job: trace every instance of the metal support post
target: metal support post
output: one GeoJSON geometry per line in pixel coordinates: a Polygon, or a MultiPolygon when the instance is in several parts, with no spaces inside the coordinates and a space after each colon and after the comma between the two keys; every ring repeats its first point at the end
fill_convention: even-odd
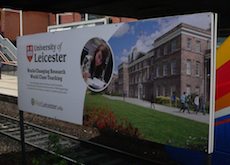
{"type": "Polygon", "coordinates": [[[21,145],[22,159],[22,163],[21,161],[22,165],[26,165],[26,158],[25,143],[24,128],[24,122],[23,111],[19,110],[20,124],[20,131],[21,141],[21,145]]]}

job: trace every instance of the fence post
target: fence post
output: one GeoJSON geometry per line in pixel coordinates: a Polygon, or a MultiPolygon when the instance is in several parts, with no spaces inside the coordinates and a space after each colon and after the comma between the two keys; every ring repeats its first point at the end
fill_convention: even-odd
{"type": "Polygon", "coordinates": [[[26,165],[27,163],[26,162],[26,158],[25,143],[24,128],[24,120],[23,111],[19,110],[20,124],[20,131],[21,141],[21,145],[22,159],[22,165],[26,165]]]}

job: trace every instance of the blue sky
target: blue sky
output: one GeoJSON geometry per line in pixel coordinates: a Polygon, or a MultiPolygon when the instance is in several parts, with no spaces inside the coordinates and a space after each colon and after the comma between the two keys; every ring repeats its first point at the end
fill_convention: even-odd
{"type": "Polygon", "coordinates": [[[140,52],[146,52],[153,48],[154,40],[177,25],[183,22],[191,25],[206,29],[210,27],[211,19],[211,13],[198,13],[200,14],[195,14],[178,16],[166,17],[150,19],[142,20],[128,23],[124,23],[114,34],[108,41],[112,49],[114,57],[115,63],[115,72],[117,72],[117,66],[122,62],[128,60],[128,56],[132,51],[134,47],[140,52]]]}

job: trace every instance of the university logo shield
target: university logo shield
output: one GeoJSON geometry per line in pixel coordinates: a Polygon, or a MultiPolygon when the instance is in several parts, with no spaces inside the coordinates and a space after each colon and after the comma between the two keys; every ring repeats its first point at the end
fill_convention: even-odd
{"type": "Polygon", "coordinates": [[[26,49],[26,53],[28,61],[31,62],[33,57],[33,45],[27,45],[26,49]]]}

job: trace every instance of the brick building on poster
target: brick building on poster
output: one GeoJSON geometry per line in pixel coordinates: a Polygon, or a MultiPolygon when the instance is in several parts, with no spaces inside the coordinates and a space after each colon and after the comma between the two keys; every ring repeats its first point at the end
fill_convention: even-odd
{"type": "Polygon", "coordinates": [[[210,28],[206,30],[182,23],[177,26],[155,40],[153,44],[154,48],[145,54],[133,51],[133,53],[129,55],[129,96],[141,99],[150,100],[150,95],[159,96],[163,96],[170,97],[174,91],[178,98],[184,91],[188,94],[196,93],[200,95],[205,95],[207,100],[209,94],[210,58],[211,35],[210,28]]]}
{"type": "Polygon", "coordinates": [[[120,94],[118,92],[119,88],[118,83],[118,75],[114,73],[113,72],[112,79],[111,78],[110,82],[107,88],[106,89],[106,93],[109,94],[114,94],[112,95],[116,94],[120,94]]]}
{"type": "Polygon", "coordinates": [[[129,93],[129,82],[128,67],[128,63],[126,62],[121,63],[118,67],[118,93],[121,95],[126,96],[130,96],[128,95],[129,93]]]}

